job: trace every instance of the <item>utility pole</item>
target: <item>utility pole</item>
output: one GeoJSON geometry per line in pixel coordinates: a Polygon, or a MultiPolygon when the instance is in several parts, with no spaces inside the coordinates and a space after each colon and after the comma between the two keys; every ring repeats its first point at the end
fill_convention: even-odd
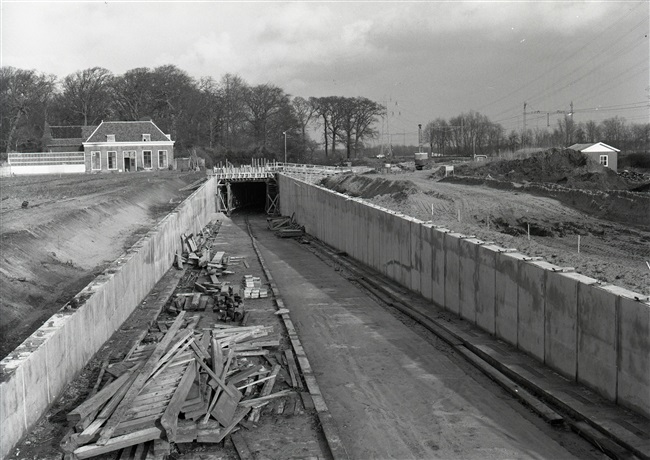
{"type": "Polygon", "coordinates": [[[285,131],[283,132],[284,138],[284,162],[286,168],[287,160],[287,132],[285,131]]]}
{"type": "Polygon", "coordinates": [[[522,148],[525,148],[526,128],[527,128],[526,123],[526,114],[527,114],[526,110],[527,106],[527,102],[524,102],[523,107],[523,122],[522,141],[522,148]]]}

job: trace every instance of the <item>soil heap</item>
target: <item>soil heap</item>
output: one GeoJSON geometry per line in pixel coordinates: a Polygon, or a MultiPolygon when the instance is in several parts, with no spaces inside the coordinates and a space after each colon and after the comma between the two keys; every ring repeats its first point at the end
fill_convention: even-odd
{"type": "Polygon", "coordinates": [[[614,171],[597,163],[587,156],[579,152],[569,149],[549,149],[551,150],[536,153],[524,159],[502,160],[491,161],[486,163],[469,163],[461,165],[455,167],[455,173],[459,175],[486,178],[490,177],[496,179],[524,183],[528,182],[543,183],[555,183],[566,187],[595,190],[625,190],[629,189],[629,184],[614,171]]]}

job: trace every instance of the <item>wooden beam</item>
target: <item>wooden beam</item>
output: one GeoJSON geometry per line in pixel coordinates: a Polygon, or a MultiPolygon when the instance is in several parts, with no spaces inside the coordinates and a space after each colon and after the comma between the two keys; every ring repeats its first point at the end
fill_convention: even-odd
{"type": "Polygon", "coordinates": [[[115,429],[129,409],[136,397],[140,392],[146,383],[149,377],[158,366],[158,362],[182,325],[184,320],[185,312],[181,311],[178,316],[163,338],[156,347],[133,383],[117,408],[111,417],[107,422],[100,435],[97,445],[106,445],[109,441],[115,429]]]}
{"type": "Polygon", "coordinates": [[[191,388],[193,382],[196,376],[196,364],[190,363],[187,368],[168,405],[161,419],[161,424],[165,430],[167,440],[171,442],[175,442],[177,429],[178,415],[191,388]]]}
{"type": "Polygon", "coordinates": [[[295,361],[293,352],[288,349],[284,351],[288,366],[293,387],[302,391],[303,387],[299,372],[295,361]]]}
{"type": "Polygon", "coordinates": [[[112,398],[115,394],[129,379],[133,372],[140,365],[136,365],[135,367],[112,382],[104,387],[103,389],[90,398],[85,401],[70,412],[67,417],[68,421],[79,421],[98,409],[105,403],[112,398]]]}
{"type": "Polygon", "coordinates": [[[162,431],[159,427],[151,427],[149,428],[132,433],[110,439],[103,445],[93,444],[80,447],[74,451],[74,455],[81,460],[88,458],[115,451],[120,449],[138,444],[144,442],[160,438],[162,431]]]}

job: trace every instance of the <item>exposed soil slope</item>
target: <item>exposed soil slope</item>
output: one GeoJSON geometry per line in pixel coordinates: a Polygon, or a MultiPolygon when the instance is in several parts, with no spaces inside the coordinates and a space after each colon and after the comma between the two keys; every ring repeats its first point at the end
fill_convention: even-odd
{"type": "MultiPolygon", "coordinates": [[[[579,272],[597,279],[627,288],[644,295],[650,295],[650,272],[645,261],[650,260],[650,230],[609,221],[572,208],[553,198],[525,193],[523,187],[519,190],[502,190],[491,187],[439,181],[431,178],[431,171],[416,171],[401,174],[353,176],[333,176],[323,181],[324,186],[338,191],[365,198],[379,205],[426,221],[431,220],[450,229],[507,247],[513,247],[530,256],[539,256],[556,265],[574,267],[579,272]],[[578,253],[578,236],[580,236],[580,253],[578,253]],[[527,239],[529,224],[531,237],[527,239]]],[[[635,218],[645,218],[636,212],[631,214],[635,218]]]]}
{"type": "Polygon", "coordinates": [[[563,150],[553,149],[545,152],[540,152],[523,159],[503,160],[497,160],[484,163],[478,162],[469,162],[455,167],[457,175],[485,178],[490,177],[515,182],[553,183],[573,188],[593,190],[625,190],[634,187],[612,170],[601,165],[579,152],[571,150],[563,150]]]}
{"type": "Polygon", "coordinates": [[[191,192],[178,190],[205,174],[166,172],[156,173],[14,177],[2,178],[0,185],[2,200],[0,206],[1,229],[0,234],[1,263],[0,269],[0,353],[3,358],[85,286],[99,273],[191,192]]]}

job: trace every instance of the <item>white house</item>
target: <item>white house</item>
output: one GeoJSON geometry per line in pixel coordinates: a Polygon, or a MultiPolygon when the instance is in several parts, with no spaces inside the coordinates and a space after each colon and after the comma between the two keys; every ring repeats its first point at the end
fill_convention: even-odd
{"type": "Polygon", "coordinates": [[[600,164],[617,172],[617,163],[619,150],[601,142],[596,143],[591,143],[575,144],[567,148],[581,152],[600,164]]]}

